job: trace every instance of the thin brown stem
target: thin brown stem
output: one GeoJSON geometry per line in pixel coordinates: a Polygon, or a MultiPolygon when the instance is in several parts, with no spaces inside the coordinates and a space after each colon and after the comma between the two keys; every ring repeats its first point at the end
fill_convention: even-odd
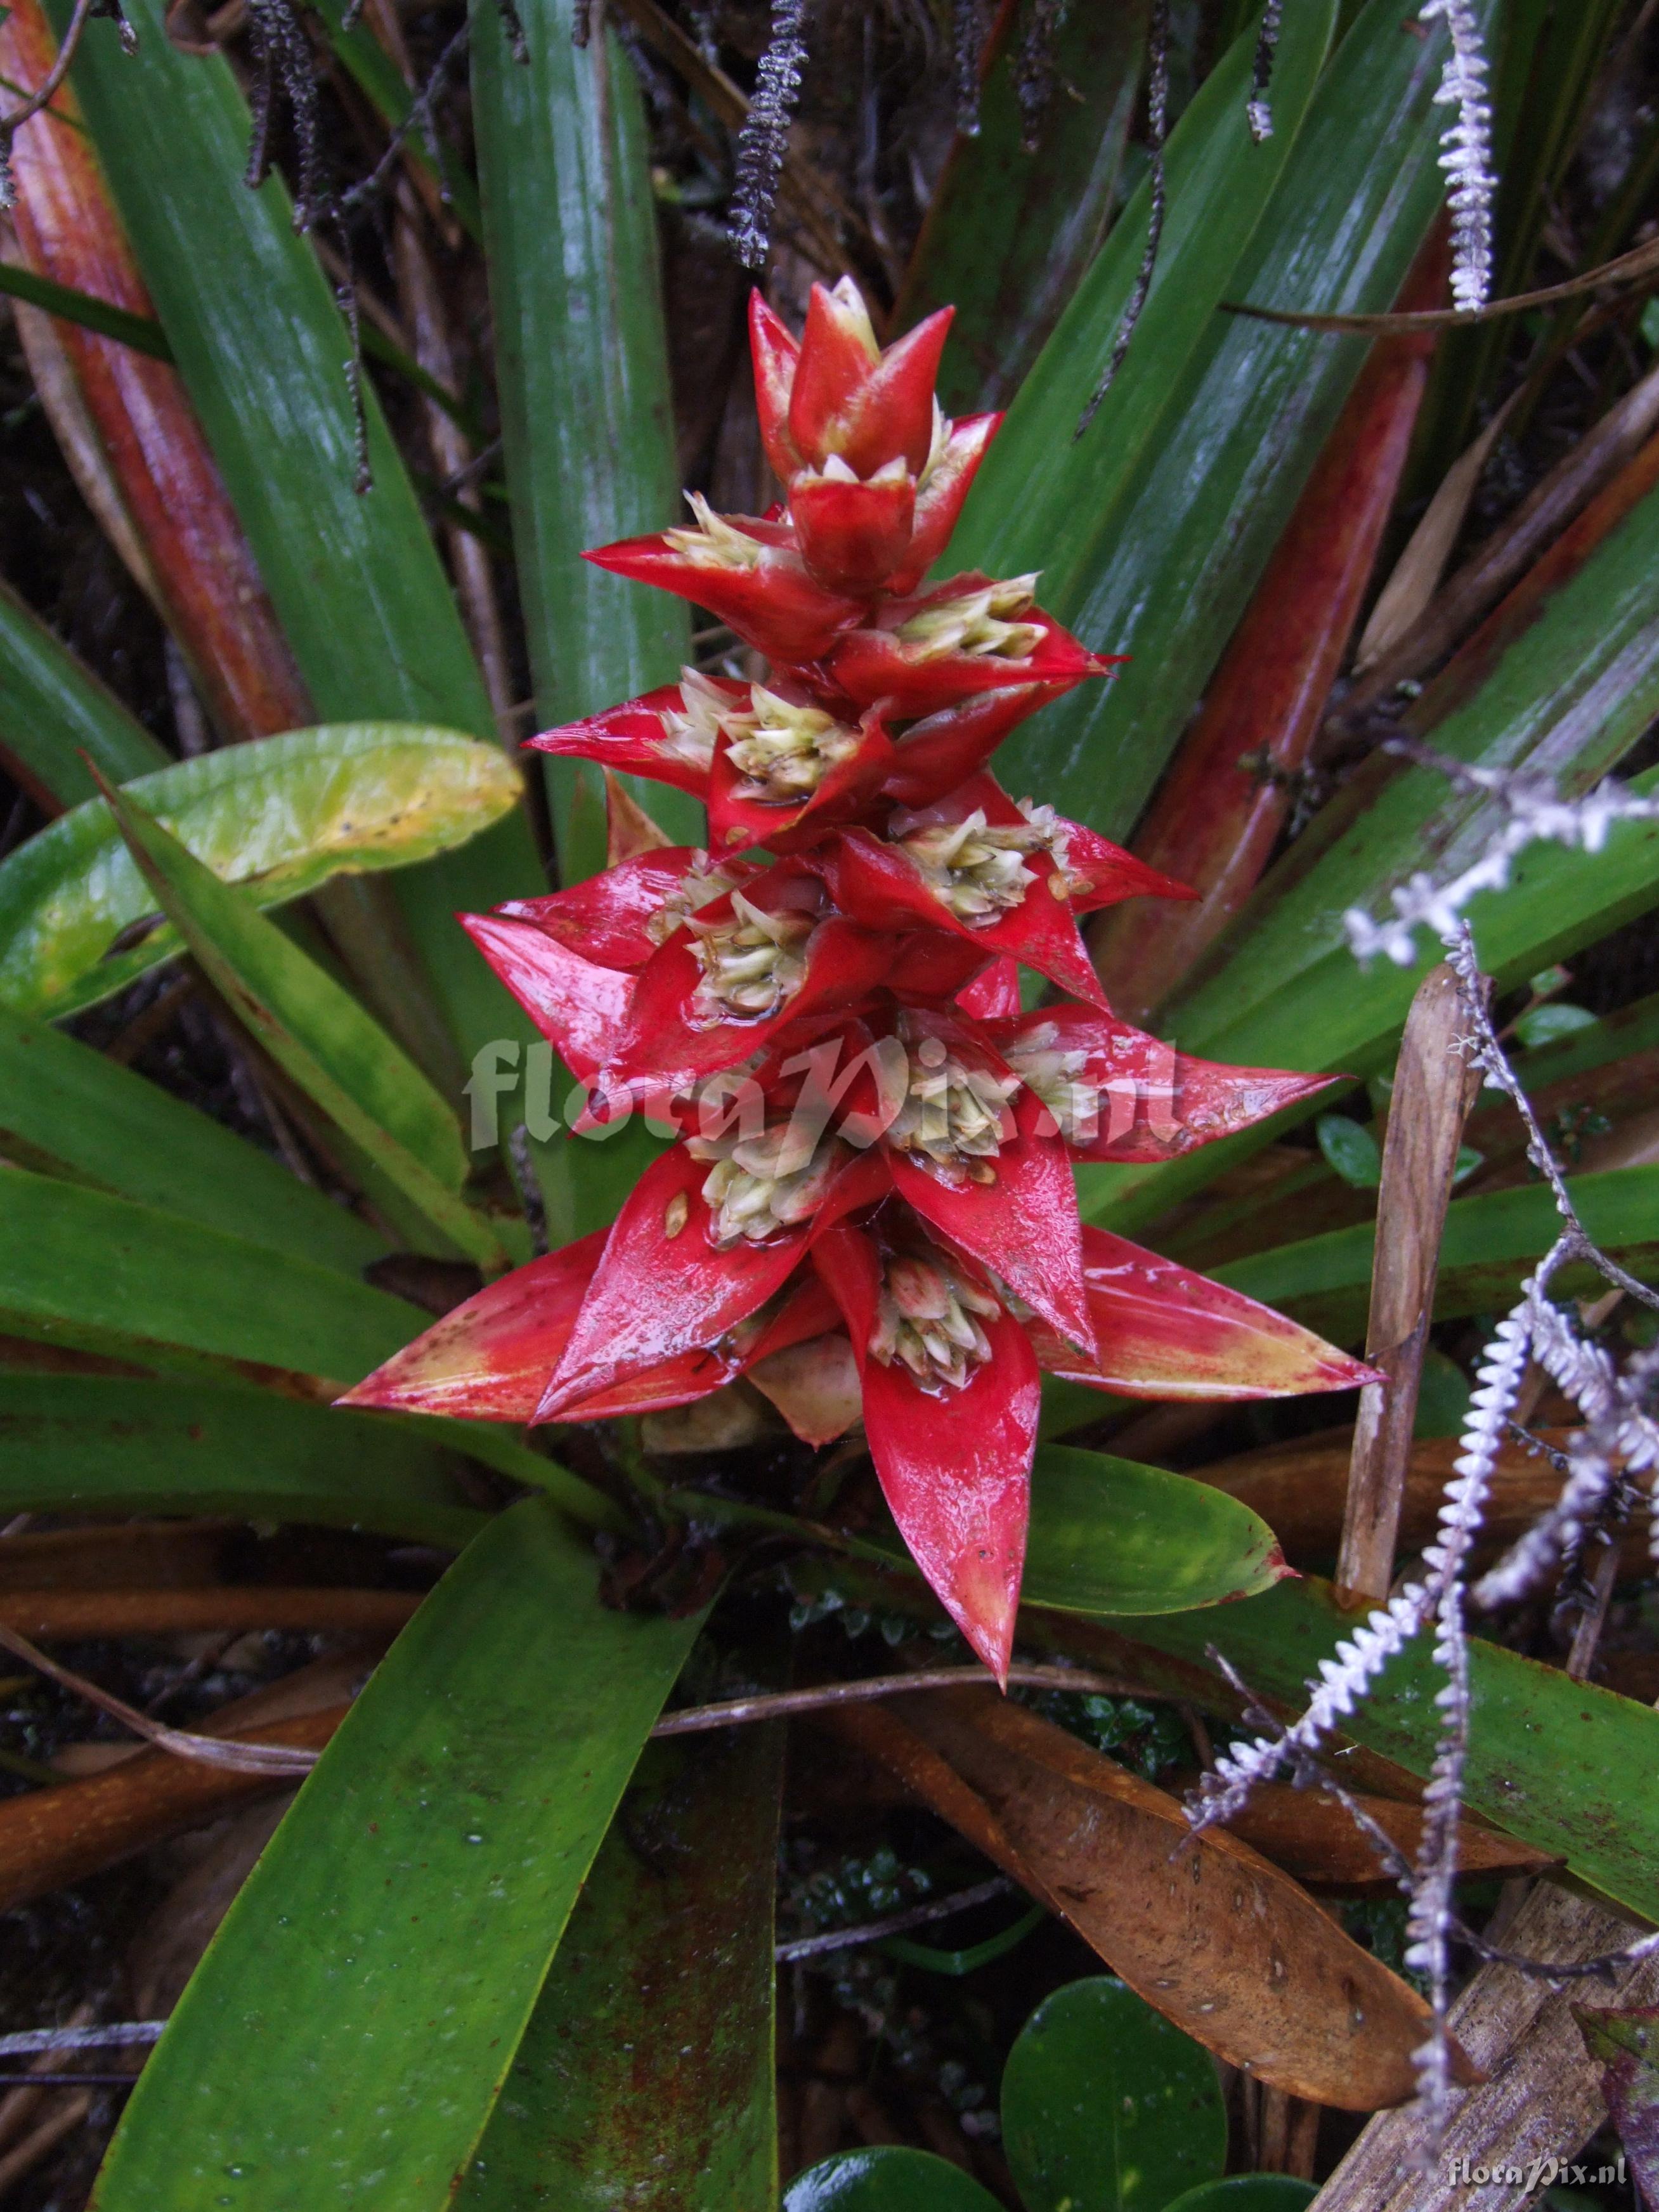
{"type": "MultiPolygon", "coordinates": [[[[974,1664],[842,1681],[687,1709],[664,1716],[651,1733],[656,1737],[705,1732],[738,1723],[769,1720],[927,1690],[988,1686],[992,1679],[982,1667],[974,1664]]],[[[1066,1667],[1016,1664],[1009,1669],[1010,1685],[1170,1701],[1166,1693],[1144,1688],[1141,1685],[1066,1667]]]]}

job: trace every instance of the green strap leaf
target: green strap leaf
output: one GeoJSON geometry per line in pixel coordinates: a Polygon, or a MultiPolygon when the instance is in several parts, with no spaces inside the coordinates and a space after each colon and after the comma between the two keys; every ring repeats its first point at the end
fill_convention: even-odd
{"type": "Polygon", "coordinates": [[[1146,14],[1144,0],[1128,5],[1067,9],[1053,37],[1053,91],[1031,147],[1024,144],[1026,125],[1014,78],[1016,32],[1012,21],[981,92],[978,134],[957,138],[930,206],[894,319],[903,329],[943,306],[956,308],[939,383],[940,404],[951,416],[1007,404],[1098,251],[1113,213],[1126,137],[1139,78],[1146,14]]]}
{"type": "MultiPolygon", "coordinates": [[[[1455,1200],[1448,1209],[1436,1289],[1435,1318],[1446,1319],[1502,1310],[1512,1304],[1524,1273],[1548,1251],[1562,1224],[1548,1189],[1534,1184],[1455,1200]]],[[[1361,1224],[1297,1241],[1214,1269],[1216,1279],[1278,1308],[1338,1341],[1355,1341],[1364,1334],[1375,1247],[1375,1226],[1361,1224]]],[[[1659,1166],[1637,1166],[1569,1178],[1568,1187],[1590,1237],[1642,1279],[1659,1274],[1659,1166]]],[[[1588,1282],[1590,1275],[1563,1271],[1559,1285],[1565,1295],[1588,1282]]]]}
{"type": "Polygon", "coordinates": [[[169,755],[8,587],[0,584],[0,752],[42,801],[54,807],[73,806],[94,796],[96,787],[82,753],[111,779],[125,781],[166,767],[169,755]]]}
{"type": "Polygon", "coordinates": [[[314,1376],[343,1386],[359,1380],[430,1322],[422,1310],[337,1272],[161,1211],[18,1169],[0,1170],[0,1333],[135,1361],[142,1366],[220,1375],[252,1369],[255,1380],[314,1376]]]}
{"type": "Polygon", "coordinates": [[[1025,2023],[1010,2051],[1000,2090],[1004,2147],[1026,2212],[1066,2212],[1085,2204],[1091,2212],[1158,2212],[1188,2188],[1219,2178],[1227,2159],[1227,2119],[1213,2062],[1205,2050],[1118,1980],[1103,1975],[1069,1984],[1048,1996],[1025,2023]]]}
{"type": "MultiPolygon", "coordinates": [[[[252,192],[242,182],[251,127],[246,106],[224,60],[183,53],[167,35],[163,0],[135,0],[136,52],[124,54],[115,23],[94,25],[79,49],[71,76],[144,279],[298,665],[322,718],[337,722],[377,717],[447,726],[494,740],[493,718],[447,580],[372,388],[364,394],[373,490],[359,495],[345,328],[310,244],[293,233],[291,202],[276,176],[252,192]]],[[[471,844],[400,882],[397,894],[465,1055],[492,1036],[530,1034],[452,921],[456,908],[478,908],[541,887],[528,824],[516,814],[471,844]]]]}
{"type": "MultiPolygon", "coordinates": [[[[646,134],[637,80],[614,33],[573,44],[574,0],[522,0],[527,64],[514,62],[495,0],[478,0],[472,10],[473,95],[504,445],[517,563],[539,714],[544,725],[566,722],[674,679],[690,656],[688,610],[668,595],[605,574],[580,559],[582,550],[666,526],[680,513],[646,134]]],[[[604,866],[604,827],[596,771],[574,762],[548,763],[562,879],[573,883],[604,866]]],[[[638,793],[672,836],[698,842],[701,811],[684,795],[640,784],[638,793]]]]}
{"type": "Polygon", "coordinates": [[[140,2080],[92,2197],[99,2212],[290,2212],[297,2191],[316,2212],[442,2212],[471,2159],[586,1872],[700,1622],[611,1611],[599,1602],[596,1563],[544,1500],[526,1500],[480,1534],[404,1632],[331,1743],[225,1920],[140,2080]]]}
{"type": "MultiPolygon", "coordinates": [[[[289,902],[339,874],[404,867],[466,842],[500,820],[520,795],[518,769],[505,756],[455,732],[396,723],[357,723],[302,730],[219,750],[137,775],[127,785],[133,797],[216,876],[246,884],[260,907],[289,902]]],[[[125,852],[112,815],[77,761],[90,795],[0,864],[0,1002],[19,1012],[64,1016],[113,994],[179,949],[173,929],[140,927],[156,911],[138,866],[125,852]]]]}
{"type": "MultiPolygon", "coordinates": [[[[1300,1059],[1255,1064],[1341,1066],[1368,1073],[1408,1005],[1419,973],[1380,958],[1361,971],[1348,950],[1340,917],[1352,905],[1380,916],[1389,912],[1389,892],[1419,869],[1437,877],[1454,875],[1481,850],[1492,818],[1478,794],[1455,791],[1437,770],[1410,766],[1336,804],[1305,854],[1295,849],[1267,879],[1227,942],[1236,949],[1170,1010],[1184,1049],[1231,1059],[1239,1036],[1300,1052],[1300,1059]]],[[[1659,712],[1659,494],[1649,494],[1567,583],[1548,598],[1473,697],[1431,731],[1435,749],[1463,763],[1488,769],[1531,769],[1559,777],[1569,794],[1590,788],[1636,743],[1659,712]]],[[[1547,944],[1550,917],[1540,894],[1518,886],[1472,908],[1484,959],[1512,964],[1528,943],[1547,944]]],[[[1609,867],[1610,851],[1580,861],[1595,878],[1609,867]]],[[[1440,955],[1431,940],[1423,945],[1423,970],[1440,955]]],[[[1528,973],[1551,964],[1540,951],[1528,973]]]]}
{"type": "Polygon", "coordinates": [[[209,1116],[50,1025],[0,1012],[0,1157],[46,1175],[67,1178],[354,1276],[387,1250],[386,1237],[209,1116]]]}
{"type": "Polygon", "coordinates": [[[469,1170],[459,1128],[444,1100],[360,1004],[264,917],[239,888],[225,884],[121,791],[106,793],[112,812],[154,896],[215,988],[265,1050],[409,1200],[463,1251],[488,1269],[504,1269],[508,1256],[488,1221],[458,1195],[469,1170]]]}
{"type": "MultiPolygon", "coordinates": [[[[1550,963],[1564,960],[1659,906],[1659,823],[1638,821],[1614,824],[1602,849],[1594,855],[1551,844],[1535,845],[1516,863],[1506,890],[1479,894],[1468,910],[1483,966],[1505,992],[1550,963]]],[[[1362,970],[1345,945],[1334,945],[1303,988],[1299,1016],[1291,1003],[1273,1000],[1237,1026],[1216,1056],[1251,1064],[1321,1065],[1365,1075],[1388,1066],[1415,989],[1442,952],[1431,941],[1409,969],[1381,959],[1362,970]]],[[[1150,1169],[1086,1168],[1078,1175],[1083,1218],[1130,1234],[1304,1117],[1310,1109],[1300,1107],[1165,1166],[1150,1169]]],[[[1630,789],[1644,798],[1659,790],[1659,769],[1631,779],[1630,789]]]]}
{"type": "Polygon", "coordinates": [[[0,1372],[0,1504],[5,1511],[180,1513],[361,1527],[417,1541],[460,1547],[483,1527],[485,1516],[465,1504],[453,1477],[459,1461],[446,1433],[455,1425],[410,1425],[252,1390],[202,1382],[0,1372]]]}
{"type": "Polygon", "coordinates": [[[0,293],[21,300],[29,305],[113,339],[155,359],[170,362],[173,356],[164,331],[154,319],[131,312],[76,288],[66,286],[19,264],[0,264],[0,293]]]}
{"type": "MultiPolygon", "coordinates": [[[[1440,204],[1437,91],[1446,40],[1441,25],[1425,40],[1402,33],[1394,0],[1372,0],[1315,87],[1321,48],[1274,68],[1273,145],[1284,147],[1269,173],[1255,169],[1244,112],[1250,38],[1231,52],[1182,121],[1183,131],[1225,72],[1230,105],[1209,125],[1250,191],[1274,186],[1271,203],[1220,269],[1207,227],[1170,266],[1169,281],[1186,293],[1189,261],[1199,285],[1182,312],[1201,311],[1182,355],[1169,357],[1142,325],[1121,372],[1153,432],[1114,459],[1103,499],[1082,456],[1058,478],[1056,509],[1042,519],[1047,545],[1022,505],[1019,569],[1045,566],[1044,600],[1095,649],[1131,656],[1112,684],[1086,686],[1015,733],[999,770],[1014,790],[1035,789],[1114,836],[1127,834],[1171,752],[1274,548],[1365,357],[1366,345],[1214,313],[1221,298],[1356,311],[1390,307],[1440,204]]],[[[1302,33],[1310,46],[1329,32],[1328,15],[1312,9],[1302,33]]],[[[1112,244],[1138,228],[1126,216],[1112,244]]]]}
{"type": "Polygon", "coordinates": [[[1104,368],[1139,268],[1150,218],[1150,182],[1135,191],[1028,377],[979,475],[951,550],[951,565],[1003,574],[1043,568],[1048,600],[1062,578],[1069,587],[1080,550],[1068,542],[1085,504],[1088,526],[1107,531],[1129,486],[1136,462],[1158,436],[1179,384],[1182,368],[1198,347],[1277,182],[1328,50],[1336,12],[1331,0],[1288,14],[1275,65],[1275,135],[1258,145],[1244,117],[1250,74],[1250,40],[1238,40],[1218,64],[1172,133],[1166,155],[1168,209],[1156,271],[1128,356],[1086,433],[1075,439],[1078,422],[1104,368]]]}
{"type": "Polygon", "coordinates": [[[732,1730],[695,1745],[649,1745],[580,1898],[457,2203],[458,2212],[515,2212],[554,2192],[562,2212],[726,2212],[776,2202],[774,1910],[785,1730],[770,1724],[732,1730]]]}

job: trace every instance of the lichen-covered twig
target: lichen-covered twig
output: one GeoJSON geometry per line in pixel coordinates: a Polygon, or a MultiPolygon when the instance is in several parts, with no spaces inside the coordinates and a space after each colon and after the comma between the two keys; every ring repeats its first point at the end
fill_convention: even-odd
{"type": "Polygon", "coordinates": [[[1152,0],[1149,32],[1148,127],[1150,212],[1146,245],[1133,289],[1119,324],[1105,371],[1090,397],[1073,435],[1079,439],[1087,431],[1120,370],[1148,297],[1157,263],[1166,212],[1167,191],[1165,159],[1170,83],[1170,19],[1169,0],[1152,0]]]}
{"type": "Polygon", "coordinates": [[[1351,950],[1364,962],[1381,953],[1401,966],[1410,966],[1417,957],[1416,930],[1425,925],[1443,938],[1455,929],[1477,893],[1506,888],[1514,860],[1531,844],[1544,839],[1594,854],[1603,849],[1611,829],[1620,822],[1659,819],[1659,800],[1640,798],[1611,778],[1577,799],[1561,799],[1553,781],[1534,771],[1472,768],[1406,736],[1389,739],[1385,749],[1444,774],[1458,790],[1486,798],[1499,817],[1497,827],[1476,860],[1448,882],[1438,885],[1425,872],[1416,872],[1390,894],[1394,915],[1379,922],[1362,908],[1349,908],[1342,918],[1351,950]]]}
{"type": "Polygon", "coordinates": [[[773,0],[769,40],[757,68],[756,87],[738,142],[736,178],[730,218],[730,234],[739,261],[750,270],[763,269],[769,249],[770,225],[781,179],[790,125],[798,100],[807,51],[804,32],[808,0],[773,0]]]}
{"type": "Polygon", "coordinates": [[[1447,177],[1452,218],[1452,295],[1457,308],[1469,312],[1484,307],[1490,293],[1492,265],[1492,210],[1497,188],[1491,161],[1492,113],[1487,96],[1487,63],[1479,21],[1471,0],[1425,0],[1419,13],[1421,22],[1444,20],[1452,47],[1436,101],[1455,108],[1455,119],[1442,137],[1441,166],[1447,177]]]}

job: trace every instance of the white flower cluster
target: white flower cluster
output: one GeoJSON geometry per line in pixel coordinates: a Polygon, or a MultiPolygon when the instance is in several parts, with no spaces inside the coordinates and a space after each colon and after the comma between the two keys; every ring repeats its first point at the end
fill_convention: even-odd
{"type": "Polygon", "coordinates": [[[1487,63],[1480,25],[1472,0],[1424,0],[1419,20],[1425,24],[1443,17],[1450,37],[1451,51],[1435,101],[1455,108],[1455,120],[1442,136],[1440,164],[1448,179],[1454,258],[1451,283],[1457,309],[1469,311],[1485,307],[1490,293],[1492,263],[1492,210],[1498,188],[1491,161],[1492,112],[1487,95],[1487,63]]]}
{"type": "Polygon", "coordinates": [[[1342,921],[1352,952],[1364,963],[1381,952],[1401,966],[1410,966],[1417,957],[1415,931],[1425,924],[1443,937],[1455,931],[1468,905],[1480,891],[1506,888],[1514,860],[1533,842],[1547,840],[1595,854],[1604,848],[1610,829],[1617,823],[1659,817],[1659,801],[1640,799],[1611,779],[1578,799],[1562,799],[1547,779],[1522,772],[1470,768],[1427,754],[1426,749],[1412,747],[1411,757],[1440,767],[1464,790],[1485,792],[1505,818],[1475,862],[1448,883],[1437,886],[1428,874],[1419,872],[1390,894],[1395,915],[1379,923],[1359,907],[1346,910],[1342,921]]]}

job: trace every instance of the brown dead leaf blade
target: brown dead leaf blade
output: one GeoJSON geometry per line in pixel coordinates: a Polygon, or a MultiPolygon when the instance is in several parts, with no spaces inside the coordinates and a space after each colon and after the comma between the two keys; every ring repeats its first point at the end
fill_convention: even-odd
{"type": "Polygon", "coordinates": [[[881,1714],[840,1711],[830,1725],[891,1770],[1034,1895],[1048,1902],[1131,1987],[1196,2040],[1267,2085],[1321,2103],[1364,2112],[1402,2103],[1414,2093],[1411,2054],[1425,2035],[1427,2006],[1407,1984],[1346,1936],[1299,1884],[1239,1840],[1214,1830],[1194,1838],[1179,1802],[1043,1719],[989,1692],[973,1691],[898,1700],[881,1714]]]}

